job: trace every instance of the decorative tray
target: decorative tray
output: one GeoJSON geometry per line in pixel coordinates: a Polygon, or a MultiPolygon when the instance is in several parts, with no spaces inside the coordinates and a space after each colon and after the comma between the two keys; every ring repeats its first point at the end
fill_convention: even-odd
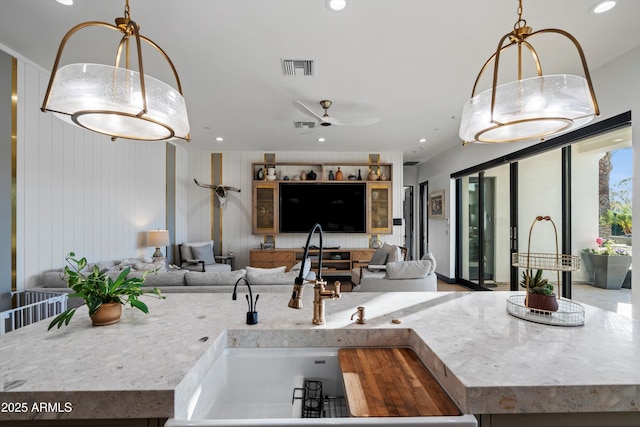
{"type": "Polygon", "coordinates": [[[581,267],[581,262],[580,258],[574,255],[564,254],[542,253],[512,253],[512,266],[528,269],[539,269],[553,271],[578,271],[581,267]]]}
{"type": "Polygon", "coordinates": [[[558,298],[558,310],[554,312],[543,310],[530,308],[525,306],[525,295],[516,295],[508,297],[507,302],[507,312],[516,317],[532,322],[557,326],[582,326],[585,322],[585,310],[583,306],[570,300],[562,298],[558,298]]]}
{"type": "MultiPolygon", "coordinates": [[[[584,307],[570,300],[561,298],[561,283],[560,272],[578,271],[581,267],[580,258],[569,254],[560,254],[559,249],[557,228],[550,216],[537,216],[530,226],[527,253],[512,253],[512,267],[525,268],[524,278],[527,295],[510,296],[507,300],[507,312],[512,315],[521,319],[537,323],[560,326],[579,326],[585,324],[585,312],[584,307]],[[558,292],[557,303],[558,307],[557,311],[548,311],[549,305],[531,301],[530,284],[534,269],[538,270],[536,281],[542,270],[556,271],[557,279],[556,285],[558,292]],[[540,221],[546,221],[553,226],[555,237],[555,254],[545,253],[531,253],[531,240],[534,227],[540,221]]],[[[546,284],[551,286],[553,292],[553,287],[547,280],[546,284]]]]}

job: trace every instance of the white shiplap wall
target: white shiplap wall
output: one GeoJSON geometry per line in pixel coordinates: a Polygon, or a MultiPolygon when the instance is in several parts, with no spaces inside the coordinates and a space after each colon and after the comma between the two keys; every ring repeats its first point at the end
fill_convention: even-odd
{"type": "MultiPolygon", "coordinates": [[[[226,207],[222,209],[222,248],[224,253],[232,250],[235,254],[235,268],[242,268],[248,264],[250,249],[258,248],[264,236],[251,234],[252,175],[251,163],[264,161],[264,152],[223,152],[222,184],[241,188],[241,193],[230,192],[227,197],[226,207]]],[[[189,241],[198,241],[211,238],[211,192],[189,183],[188,236],[189,241]]],[[[298,162],[312,164],[327,162],[360,163],[368,161],[368,153],[359,152],[335,153],[303,152],[275,152],[277,162],[298,162]]],[[[380,153],[383,163],[393,163],[393,214],[395,218],[402,217],[402,153],[396,152],[380,153]]],[[[211,183],[211,153],[197,152],[190,152],[188,166],[188,175],[185,179],[192,182],[194,178],[206,183],[211,183]]],[[[346,247],[368,247],[368,236],[363,234],[327,234],[323,237],[326,245],[346,247]]],[[[276,239],[276,247],[301,247],[306,239],[306,235],[279,235],[276,239]]],[[[381,236],[383,240],[395,244],[401,244],[403,239],[403,227],[394,227],[394,234],[381,236]]]]}
{"type": "Polygon", "coordinates": [[[62,268],[66,254],[71,250],[91,261],[119,259],[151,254],[154,250],[145,246],[145,230],[165,227],[166,218],[165,197],[166,156],[165,143],[119,140],[112,142],[110,138],[69,125],[49,113],[42,113],[40,109],[49,75],[26,61],[18,60],[18,94],[17,213],[16,233],[17,241],[17,288],[21,289],[37,286],[39,273],[54,268],[62,268]]]}

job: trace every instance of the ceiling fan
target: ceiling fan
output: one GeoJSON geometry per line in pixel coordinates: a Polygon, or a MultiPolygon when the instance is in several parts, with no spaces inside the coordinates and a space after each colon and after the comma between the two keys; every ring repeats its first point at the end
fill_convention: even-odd
{"type": "Polygon", "coordinates": [[[333,125],[342,126],[363,126],[377,124],[380,120],[380,118],[368,118],[352,120],[343,120],[337,119],[328,115],[328,108],[332,105],[332,101],[328,100],[324,100],[320,101],[320,105],[324,110],[324,114],[321,116],[317,114],[301,102],[296,99],[293,104],[296,109],[307,115],[316,119],[321,126],[329,126],[333,125]]]}

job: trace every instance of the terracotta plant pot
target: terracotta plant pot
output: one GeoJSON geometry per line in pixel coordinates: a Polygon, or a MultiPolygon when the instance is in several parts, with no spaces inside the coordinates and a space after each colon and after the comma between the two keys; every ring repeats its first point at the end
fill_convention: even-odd
{"type": "Polygon", "coordinates": [[[558,303],[555,294],[549,295],[540,294],[528,293],[527,302],[526,306],[534,311],[543,310],[549,312],[554,312],[558,310],[558,303]]]}
{"type": "Polygon", "coordinates": [[[122,311],[122,304],[113,302],[115,303],[103,303],[98,309],[91,317],[94,326],[103,326],[113,324],[119,322],[121,317],[122,311]]]}

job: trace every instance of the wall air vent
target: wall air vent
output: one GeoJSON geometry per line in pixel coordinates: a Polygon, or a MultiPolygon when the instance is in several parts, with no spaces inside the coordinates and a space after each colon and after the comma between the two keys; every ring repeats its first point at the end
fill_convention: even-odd
{"type": "Polygon", "coordinates": [[[311,129],[315,127],[316,123],[314,122],[299,121],[295,121],[294,123],[294,127],[297,129],[311,129]]]}
{"type": "Polygon", "coordinates": [[[299,75],[310,76],[314,75],[315,68],[315,64],[314,60],[300,60],[282,59],[282,64],[283,74],[286,76],[297,76],[299,75]]]}

